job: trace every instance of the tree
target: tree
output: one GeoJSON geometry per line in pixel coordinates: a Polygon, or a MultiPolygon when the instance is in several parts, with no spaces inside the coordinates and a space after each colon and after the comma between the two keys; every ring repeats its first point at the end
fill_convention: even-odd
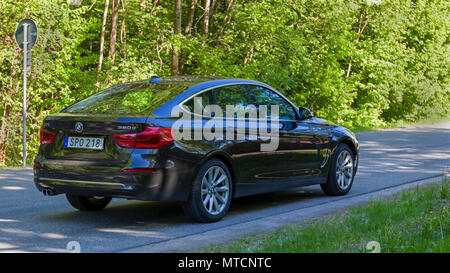
{"type": "Polygon", "coordinates": [[[112,61],[113,65],[114,63],[116,52],[116,43],[117,31],[118,19],[119,7],[120,1],[118,0],[113,0],[112,11],[112,16],[111,29],[110,38],[109,57],[111,57],[112,61]]]}
{"type": "Polygon", "coordinates": [[[28,110],[28,164],[31,164],[39,146],[39,129],[45,117],[99,90],[119,83],[147,79],[156,73],[163,77],[170,75],[212,75],[259,80],[272,86],[283,93],[298,106],[308,107],[318,116],[351,128],[360,126],[375,127],[398,121],[413,121],[433,116],[441,117],[450,114],[449,28],[449,1],[425,0],[311,0],[307,1],[289,0],[213,0],[203,1],[159,0],[111,1],[111,18],[108,18],[110,0],[91,0],[75,1],[80,5],[69,5],[72,1],[50,0],[29,1],[21,0],[0,0],[0,107],[0,167],[19,165],[21,156],[21,105],[22,64],[21,53],[13,38],[17,22],[24,18],[34,18],[39,28],[39,37],[32,51],[32,70],[29,75],[28,110]]]}
{"type": "MultiPolygon", "coordinates": [[[[173,33],[176,35],[180,34],[181,32],[182,8],[182,0],[175,0],[174,11],[174,22],[173,33]]],[[[171,74],[174,75],[178,75],[180,74],[179,67],[179,49],[174,45],[172,45],[172,67],[171,74]]]]}
{"type": "Polygon", "coordinates": [[[211,0],[205,0],[204,13],[203,28],[203,32],[205,36],[207,36],[209,32],[209,24],[210,8],[211,0]]]}
{"type": "Polygon", "coordinates": [[[185,35],[187,36],[191,34],[192,27],[194,19],[195,11],[198,0],[191,0],[191,2],[188,13],[186,25],[185,30],[185,35]]]}
{"type": "Polygon", "coordinates": [[[106,25],[108,15],[109,1],[110,0],[105,0],[105,4],[103,18],[101,30],[100,39],[100,51],[99,58],[98,69],[99,73],[102,69],[103,63],[104,46],[106,25]]]}
{"type": "Polygon", "coordinates": [[[233,10],[234,5],[237,0],[229,0],[227,8],[223,21],[222,26],[218,35],[218,39],[219,41],[222,37],[226,26],[230,23],[231,19],[231,15],[233,10]]]}
{"type": "Polygon", "coordinates": [[[123,46],[123,55],[125,60],[126,58],[126,23],[127,9],[126,0],[122,0],[122,9],[123,17],[121,26],[120,37],[121,42],[123,46]]]}
{"type": "MultiPolygon", "coordinates": [[[[368,10],[366,5],[362,5],[359,18],[358,28],[357,33],[357,37],[354,44],[355,44],[355,48],[359,42],[360,39],[370,20],[370,16],[371,15],[367,14],[367,10],[368,10]]],[[[347,70],[346,75],[347,79],[350,75],[352,64],[352,58],[350,58],[349,64],[347,70]]]]}

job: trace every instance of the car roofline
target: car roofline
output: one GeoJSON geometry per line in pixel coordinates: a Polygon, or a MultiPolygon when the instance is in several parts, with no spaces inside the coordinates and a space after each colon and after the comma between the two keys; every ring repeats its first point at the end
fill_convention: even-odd
{"type": "Polygon", "coordinates": [[[255,85],[265,87],[279,95],[289,103],[293,107],[296,114],[298,116],[297,108],[295,104],[278,91],[272,87],[266,84],[257,81],[244,79],[228,79],[223,79],[213,80],[201,83],[188,88],[183,92],[179,94],[162,105],[154,110],[151,115],[156,116],[164,117],[169,116],[174,108],[179,106],[189,99],[193,97],[197,94],[202,93],[217,87],[230,85],[243,84],[255,85]]]}

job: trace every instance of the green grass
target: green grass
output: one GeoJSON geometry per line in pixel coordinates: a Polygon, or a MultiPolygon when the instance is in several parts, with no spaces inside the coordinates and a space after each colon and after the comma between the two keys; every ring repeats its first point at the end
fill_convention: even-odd
{"type": "Polygon", "coordinates": [[[397,252],[450,252],[449,200],[449,192],[450,180],[444,180],[440,183],[435,183],[394,195],[392,199],[371,201],[368,205],[350,208],[340,212],[299,225],[291,225],[267,234],[243,238],[228,244],[205,249],[202,252],[241,252],[246,253],[275,252],[371,252],[365,248],[368,242],[373,241],[379,242],[382,253],[397,252]]]}

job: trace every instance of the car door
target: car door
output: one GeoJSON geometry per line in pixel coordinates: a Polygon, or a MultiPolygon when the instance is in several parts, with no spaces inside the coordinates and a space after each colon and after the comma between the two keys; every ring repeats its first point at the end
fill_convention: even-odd
{"type": "MultiPolygon", "coordinates": [[[[297,112],[292,104],[276,92],[266,87],[254,85],[247,86],[250,103],[260,106],[265,105],[268,109],[273,105],[279,105],[279,144],[277,149],[273,151],[260,153],[258,164],[255,168],[255,181],[266,182],[273,182],[285,185],[308,183],[314,174],[312,170],[318,166],[319,160],[319,151],[315,135],[310,123],[298,120],[297,112]]],[[[267,115],[269,119],[273,119],[275,113],[268,111],[267,115]]]]}
{"type": "Polygon", "coordinates": [[[259,163],[257,162],[260,155],[260,141],[252,136],[250,128],[257,128],[256,124],[257,120],[253,120],[251,117],[257,114],[250,110],[254,110],[249,103],[247,94],[240,84],[217,87],[213,91],[214,102],[221,108],[223,112],[225,133],[227,139],[232,139],[232,143],[225,146],[225,151],[232,156],[234,164],[235,174],[235,180],[241,183],[253,182],[257,171],[259,163]]]}

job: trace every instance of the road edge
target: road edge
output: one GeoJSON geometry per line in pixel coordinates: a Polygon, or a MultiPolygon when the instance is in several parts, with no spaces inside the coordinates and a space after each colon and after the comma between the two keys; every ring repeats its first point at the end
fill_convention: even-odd
{"type": "Polygon", "coordinates": [[[311,219],[320,217],[354,206],[360,206],[366,204],[372,200],[384,199],[400,192],[431,183],[435,183],[441,181],[444,177],[448,177],[448,173],[433,177],[404,183],[398,186],[381,189],[380,190],[343,199],[332,201],[314,206],[298,209],[277,215],[269,216],[212,230],[205,232],[189,235],[183,237],[171,239],[161,242],[126,249],[118,252],[123,253],[157,253],[180,252],[197,252],[205,248],[227,243],[248,236],[271,232],[290,224],[298,224],[311,219]]]}

